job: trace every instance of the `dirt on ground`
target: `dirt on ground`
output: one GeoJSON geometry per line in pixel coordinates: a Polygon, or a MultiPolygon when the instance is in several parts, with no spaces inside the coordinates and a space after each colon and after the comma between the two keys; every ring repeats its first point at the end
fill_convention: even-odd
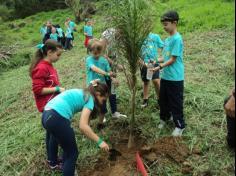
{"type": "Polygon", "coordinates": [[[148,167],[154,164],[168,164],[172,163],[180,165],[182,169],[183,174],[188,174],[192,173],[193,169],[187,161],[188,157],[190,156],[190,152],[188,148],[184,143],[183,139],[181,138],[165,137],[160,139],[154,144],[150,146],[146,145],[144,140],[137,137],[135,141],[139,141],[134,148],[130,149],[127,148],[128,140],[127,134],[118,138],[114,137],[111,139],[117,142],[113,146],[117,155],[113,156],[103,153],[99,158],[93,168],[81,168],[78,172],[80,176],[128,176],[137,174],[136,163],[135,157],[137,152],[139,152],[145,163],[147,167],[148,167]]]}

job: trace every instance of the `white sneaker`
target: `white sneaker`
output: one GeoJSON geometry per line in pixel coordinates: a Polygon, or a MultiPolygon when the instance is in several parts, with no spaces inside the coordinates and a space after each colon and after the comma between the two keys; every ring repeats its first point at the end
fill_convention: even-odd
{"type": "Polygon", "coordinates": [[[141,106],[142,109],[146,108],[147,106],[148,108],[148,103],[143,103],[141,106]]]}
{"type": "Polygon", "coordinates": [[[103,123],[106,123],[107,121],[107,120],[104,116],[103,123]]]}
{"type": "Polygon", "coordinates": [[[181,137],[185,129],[181,129],[176,127],[172,134],[173,137],[181,137]]]}
{"type": "Polygon", "coordinates": [[[163,129],[165,127],[166,123],[165,121],[161,120],[160,119],[160,123],[158,127],[159,129],[163,129]]]}
{"type": "Polygon", "coordinates": [[[118,112],[114,112],[116,113],[112,114],[112,118],[117,118],[115,119],[123,118],[127,118],[127,116],[118,112]]]}

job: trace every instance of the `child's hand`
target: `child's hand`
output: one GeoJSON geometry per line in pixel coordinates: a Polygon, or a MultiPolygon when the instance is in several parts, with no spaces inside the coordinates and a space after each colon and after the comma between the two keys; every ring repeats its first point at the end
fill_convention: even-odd
{"type": "Polygon", "coordinates": [[[111,78],[112,80],[112,84],[116,85],[114,86],[119,86],[119,81],[117,79],[113,78],[111,78]]]}
{"type": "Polygon", "coordinates": [[[110,72],[109,75],[112,79],[112,77],[115,78],[116,76],[117,75],[113,72],[110,72]]]}
{"type": "Polygon", "coordinates": [[[164,60],[161,56],[159,59],[158,57],[158,62],[161,63],[165,62],[164,61],[164,60]]]}
{"type": "Polygon", "coordinates": [[[139,62],[140,66],[145,67],[147,67],[147,65],[140,57],[139,62]]]}
{"type": "Polygon", "coordinates": [[[110,149],[108,144],[105,142],[103,142],[99,147],[104,151],[109,152],[110,149]]]}
{"type": "Polygon", "coordinates": [[[160,69],[159,65],[158,67],[156,67],[153,69],[151,70],[154,72],[156,72],[160,70],[160,69]]]}
{"type": "Polygon", "coordinates": [[[64,92],[66,89],[61,87],[60,88],[60,93],[64,92]]]}

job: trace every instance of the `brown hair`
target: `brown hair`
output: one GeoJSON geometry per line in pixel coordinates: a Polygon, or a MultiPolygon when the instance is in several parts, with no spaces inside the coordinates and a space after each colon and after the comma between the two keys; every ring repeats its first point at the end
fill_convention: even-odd
{"type": "Polygon", "coordinates": [[[102,97],[109,96],[110,92],[108,86],[105,84],[99,82],[98,81],[96,86],[92,85],[91,84],[88,88],[84,89],[85,95],[85,101],[88,101],[89,95],[93,96],[95,103],[94,109],[91,115],[91,118],[94,119],[97,117],[97,113],[98,115],[101,111],[102,105],[100,105],[97,98],[96,97],[96,93],[100,93],[100,94],[102,97]]]}
{"type": "Polygon", "coordinates": [[[92,52],[92,47],[95,42],[99,42],[100,40],[96,38],[89,40],[88,47],[89,52],[92,52]]]}
{"type": "Polygon", "coordinates": [[[91,51],[93,52],[97,52],[102,53],[102,52],[104,48],[104,47],[101,41],[97,41],[95,40],[91,45],[91,51]]]}
{"type": "Polygon", "coordinates": [[[36,67],[39,62],[47,56],[47,52],[51,50],[51,51],[56,52],[58,49],[59,48],[61,49],[62,48],[61,44],[53,40],[50,39],[46,41],[45,45],[40,49],[39,48],[35,54],[34,58],[32,60],[29,70],[30,77],[32,76],[32,72],[35,67],[36,67]]]}

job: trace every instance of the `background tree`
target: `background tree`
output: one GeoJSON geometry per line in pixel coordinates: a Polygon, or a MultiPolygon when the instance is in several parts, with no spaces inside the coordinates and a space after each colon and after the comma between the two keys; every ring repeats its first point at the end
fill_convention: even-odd
{"type": "Polygon", "coordinates": [[[67,8],[67,7],[64,0],[6,0],[0,0],[0,17],[4,20],[19,18],[23,18],[37,13],[43,11],[49,11],[58,9],[62,9],[67,8]]]}
{"type": "Polygon", "coordinates": [[[124,61],[123,59],[122,62],[126,63],[124,71],[126,75],[127,81],[132,95],[131,102],[132,115],[130,123],[130,135],[129,139],[128,148],[134,147],[135,116],[136,103],[137,81],[137,71],[139,67],[139,61],[141,48],[144,41],[153,28],[154,15],[152,15],[152,10],[150,2],[147,0],[114,0],[110,3],[111,9],[110,15],[111,21],[109,21],[109,27],[115,27],[120,35],[117,40],[120,51],[124,57],[124,61]]]}
{"type": "Polygon", "coordinates": [[[96,6],[93,4],[94,0],[65,0],[66,5],[71,8],[74,14],[76,22],[80,22],[84,20],[86,18],[91,18],[91,15],[94,15],[96,11],[96,6]]]}

